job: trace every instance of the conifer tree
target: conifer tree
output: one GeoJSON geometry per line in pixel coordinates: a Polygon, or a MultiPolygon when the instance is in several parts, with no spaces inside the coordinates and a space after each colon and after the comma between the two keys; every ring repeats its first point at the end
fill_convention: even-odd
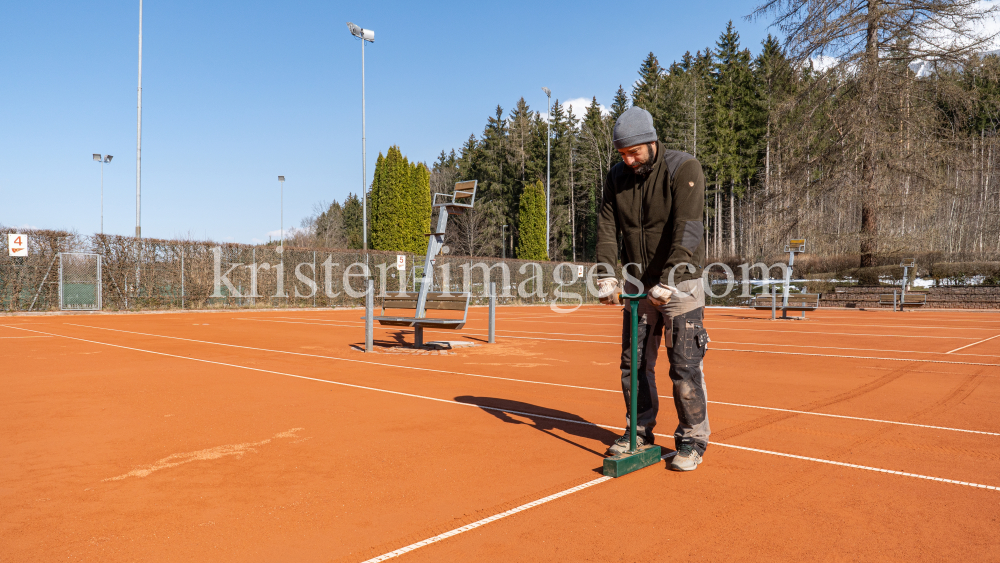
{"type": "Polygon", "coordinates": [[[640,107],[650,112],[654,119],[654,123],[660,122],[667,104],[662,95],[662,88],[664,81],[664,71],[654,54],[650,52],[639,68],[639,79],[633,87],[632,94],[632,105],[640,107]]]}
{"type": "Polygon", "coordinates": [[[545,193],[543,183],[539,180],[526,186],[521,193],[518,218],[519,222],[517,257],[524,260],[547,260],[545,237],[546,218],[545,213],[545,193]]]}
{"type": "Polygon", "coordinates": [[[615,96],[611,108],[611,112],[612,124],[629,108],[629,99],[625,91],[620,84],[615,96]]]}
{"type": "Polygon", "coordinates": [[[426,252],[427,240],[426,233],[430,233],[431,209],[430,173],[423,163],[412,164],[409,173],[409,186],[406,204],[406,223],[399,226],[403,229],[405,244],[401,249],[418,254],[426,252]]]}
{"type": "Polygon", "coordinates": [[[334,200],[325,211],[320,214],[315,220],[314,224],[314,234],[318,245],[328,248],[346,248],[346,240],[344,235],[343,208],[341,204],[334,200]]]}
{"type": "Polygon", "coordinates": [[[410,203],[410,167],[407,159],[403,157],[399,148],[394,145],[389,149],[384,157],[380,154],[378,158],[371,193],[371,248],[377,250],[406,250],[409,245],[408,226],[412,223],[408,220],[412,211],[410,203]]]}
{"type": "Polygon", "coordinates": [[[735,217],[736,213],[736,198],[745,191],[743,180],[753,172],[751,157],[756,156],[756,143],[751,134],[748,119],[754,96],[749,52],[740,49],[738,33],[730,21],[717,43],[717,60],[713,70],[713,83],[711,117],[713,128],[712,140],[710,146],[719,182],[729,187],[729,255],[736,255],[735,217]]]}
{"type": "Polygon", "coordinates": [[[360,249],[363,245],[362,230],[363,232],[363,220],[362,222],[363,208],[360,197],[350,192],[344,202],[342,214],[344,235],[348,249],[360,249]]]}

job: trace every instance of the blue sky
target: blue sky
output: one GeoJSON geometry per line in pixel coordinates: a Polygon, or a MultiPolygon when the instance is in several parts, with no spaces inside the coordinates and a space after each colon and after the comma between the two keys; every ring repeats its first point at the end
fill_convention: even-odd
{"type": "MultiPolygon", "coordinates": [[[[442,150],[457,149],[471,133],[479,134],[498,103],[507,111],[523,95],[533,109],[545,111],[544,85],[560,100],[596,97],[606,107],[620,83],[629,90],[642,59],[652,50],[664,65],[690,51],[713,45],[729,19],[734,20],[744,45],[756,53],[768,30],[765,22],[745,22],[753,2],[674,2],[614,5],[604,2],[417,3],[413,2],[207,2],[147,0],[144,4],[143,61],[142,225],[144,237],[179,237],[245,242],[266,240],[280,229],[278,174],[285,175],[284,219],[286,230],[311,213],[315,204],[361,191],[361,45],[346,29],[347,20],[376,31],[375,43],[366,47],[368,182],[378,154],[396,143],[410,159],[431,163],[442,150]]],[[[0,43],[0,224],[97,232],[100,224],[100,166],[92,160],[92,152],[115,155],[105,170],[105,233],[134,234],[135,211],[138,0],[97,2],[7,2],[3,8],[4,29],[0,43]]]]}

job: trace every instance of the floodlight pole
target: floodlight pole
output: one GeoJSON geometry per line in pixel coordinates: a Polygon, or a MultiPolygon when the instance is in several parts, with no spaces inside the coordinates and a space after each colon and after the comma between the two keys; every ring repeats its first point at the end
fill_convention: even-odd
{"type": "MultiPolygon", "coordinates": [[[[137,124],[137,157],[136,180],[136,238],[141,239],[141,126],[142,104],[142,0],[139,0],[139,26],[138,57],[137,124]]],[[[137,270],[137,280],[138,278],[138,268],[137,270]]]]}
{"type": "Polygon", "coordinates": [[[136,155],[137,159],[136,172],[136,228],[135,233],[137,245],[136,246],[136,270],[135,274],[136,292],[137,298],[139,294],[140,278],[140,257],[141,249],[139,244],[141,241],[141,126],[142,104],[142,0],[139,1],[139,29],[138,52],[138,77],[137,100],[137,151],[136,155]]]}
{"type": "Polygon", "coordinates": [[[280,185],[280,245],[283,254],[283,238],[284,234],[283,227],[283,184],[285,179],[284,176],[279,176],[278,178],[280,185]]]}
{"type": "Polygon", "coordinates": [[[366,123],[365,116],[366,112],[365,95],[365,42],[374,42],[374,34],[373,30],[361,28],[348,21],[348,27],[351,34],[362,40],[362,162],[363,167],[362,188],[363,222],[363,249],[365,254],[366,266],[368,262],[367,217],[367,183],[366,160],[366,123]]]}
{"type": "MultiPolygon", "coordinates": [[[[112,155],[105,155],[104,157],[99,159],[101,166],[101,212],[100,231],[102,236],[104,234],[103,223],[103,167],[105,163],[110,163],[112,160],[112,155]]],[[[94,155],[99,157],[101,155],[94,155]]]]}
{"type": "Polygon", "coordinates": [[[546,87],[542,87],[547,97],[547,152],[546,185],[546,259],[551,259],[549,255],[550,245],[550,205],[551,199],[550,188],[551,148],[551,91],[546,87]]]}
{"type": "Polygon", "coordinates": [[[101,178],[100,201],[100,232],[102,236],[104,234],[103,225],[103,166],[105,162],[110,162],[112,157],[108,155],[106,161],[101,154],[93,153],[93,160],[98,162],[101,166],[101,178]]]}
{"type": "Polygon", "coordinates": [[[366,265],[368,261],[367,220],[367,186],[366,163],[366,120],[365,87],[365,41],[362,37],[362,139],[363,165],[362,192],[363,214],[363,247],[366,258],[366,265]]]}

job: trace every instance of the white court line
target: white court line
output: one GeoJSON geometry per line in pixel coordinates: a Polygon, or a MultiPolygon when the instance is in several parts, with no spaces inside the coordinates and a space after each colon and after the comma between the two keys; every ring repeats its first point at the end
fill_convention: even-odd
{"type": "Polygon", "coordinates": [[[577,486],[522,505],[435,536],[365,561],[364,563],[377,563],[391,559],[417,549],[474,529],[498,520],[585,489],[609,480],[613,478],[605,476],[587,482],[577,486]]]}
{"type": "MultiPolygon", "coordinates": [[[[837,350],[870,351],[896,353],[937,354],[949,354],[968,347],[986,341],[984,340],[947,352],[934,352],[910,350],[893,350],[828,346],[821,346],[798,344],[785,344],[712,341],[718,344],[792,347],[837,350]]],[[[587,334],[573,333],[561,333],[541,331],[522,331],[506,329],[498,329],[497,333],[547,334],[562,336],[583,336],[616,339],[612,342],[579,340],[537,338],[539,340],[565,341],[595,343],[620,344],[620,335],[587,334]]],[[[318,322],[309,322],[301,319],[296,322],[263,319],[237,318],[236,320],[298,324],[309,324],[347,328],[356,328],[356,325],[344,325],[332,324],[336,321],[318,322]]],[[[1000,357],[992,354],[956,354],[962,356],[989,357],[1000,357]]],[[[374,326],[377,330],[399,331],[402,327],[390,327],[374,326]]],[[[510,338],[532,339],[536,338],[511,336],[506,335],[510,338]]],[[[429,332],[445,332],[443,331],[424,328],[429,332]]],[[[274,317],[285,319],[298,319],[295,317],[274,317]]],[[[474,336],[484,336],[480,334],[470,334],[474,336]]],[[[736,329],[722,329],[726,330],[738,330],[736,329]]],[[[882,336],[880,335],[866,335],[870,336],[882,336]]],[[[1000,336],[998,335],[987,340],[1000,336]]]]}
{"type": "MultiPolygon", "coordinates": [[[[177,340],[260,351],[358,363],[387,367],[473,377],[522,383],[544,385],[600,392],[618,393],[621,391],[566,384],[492,376],[445,370],[400,365],[314,354],[260,348],[199,340],[101,327],[64,323],[73,326],[177,340]]],[[[877,419],[780,408],[715,401],[707,401],[711,404],[794,413],[801,414],[915,427],[996,436],[1000,436],[1000,433],[946,427],[877,419]]],[[[672,399],[673,396],[657,395],[661,398],[672,399]]]]}
{"type": "MultiPolygon", "coordinates": [[[[233,319],[238,320],[257,322],[267,322],[289,324],[302,324],[343,328],[362,328],[355,325],[345,325],[333,324],[333,321],[327,322],[287,321],[264,319],[240,318],[233,319]]],[[[620,345],[620,341],[618,342],[583,340],[555,339],[536,337],[529,337],[505,336],[511,338],[535,340],[595,343],[614,344],[620,345]]],[[[373,328],[377,330],[390,331],[398,331],[406,329],[410,327],[388,326],[374,326],[373,328]]],[[[430,332],[454,334],[454,332],[449,331],[425,328],[425,333],[430,332]]],[[[588,335],[577,335],[580,336],[586,336],[610,338],[621,338],[617,336],[588,335]]],[[[463,335],[474,336],[487,336],[487,335],[475,333],[469,333],[462,330],[463,335]]],[[[542,333],[567,336],[575,335],[571,333],[542,333]]],[[[521,332],[515,331],[499,330],[496,332],[521,332]]]]}
{"type": "MultiPolygon", "coordinates": [[[[57,334],[16,327],[17,329],[51,336],[162,356],[265,373],[359,389],[373,391],[414,398],[516,414],[529,417],[542,418],[564,422],[617,430],[623,430],[620,426],[606,425],[583,421],[567,419],[532,413],[432,397],[317,378],[210,360],[155,351],[57,334]]],[[[869,470],[873,471],[987,489],[998,490],[998,487],[896,471],[873,467],[783,453],[716,442],[711,442],[712,444],[762,453],[835,465],[869,470]]],[[[672,435],[656,434],[661,437],[668,438],[672,435]]]]}
{"type": "Polygon", "coordinates": [[[836,461],[771,451],[717,442],[711,442],[711,444],[731,448],[777,456],[814,462],[819,463],[865,470],[914,478],[941,482],[991,490],[1000,490],[1000,487],[948,479],[880,468],[836,461]]]}
{"type": "Polygon", "coordinates": [[[867,357],[863,356],[822,354],[798,352],[790,352],[763,350],[744,350],[717,348],[711,348],[711,350],[719,351],[740,352],[808,356],[837,358],[875,360],[901,361],[916,362],[933,363],[957,365],[969,365],[995,367],[1000,367],[1000,364],[994,364],[970,362],[958,362],[939,360],[908,358],[867,357]]]}
{"type": "MultiPolygon", "coordinates": [[[[735,342],[712,341],[718,344],[774,346],[784,346],[804,348],[814,348],[838,350],[866,350],[884,352],[912,353],[925,354],[947,354],[943,352],[927,352],[835,347],[810,346],[804,345],[764,344],[735,342]]],[[[521,339],[542,341],[594,343],[620,346],[620,341],[602,341],[556,338],[517,336],[502,334],[503,338],[521,339]]],[[[289,324],[300,324],[346,328],[358,328],[352,325],[339,325],[329,322],[285,321],[263,319],[241,318],[234,319],[255,322],[267,322],[289,324]]],[[[912,358],[891,358],[898,360],[943,363],[961,365],[969,365],[1000,366],[1000,364],[990,364],[928,360],[912,358]]],[[[856,356],[839,355],[805,354],[828,357],[845,358],[884,359],[876,357],[871,358],[856,356]]],[[[374,329],[386,331],[400,331],[407,327],[389,327],[375,326],[374,329]]],[[[999,357],[993,355],[971,354],[956,354],[960,356],[989,357],[999,357]]],[[[447,331],[425,328],[425,333],[451,333],[447,331]]],[[[464,336],[471,336],[486,337],[487,335],[462,331],[464,336]]],[[[755,352],[780,354],[786,352],[768,351],[757,351],[755,352]]],[[[711,348],[712,350],[733,351],[750,351],[748,350],[730,350],[718,348],[711,348]]],[[[496,331],[500,333],[509,331],[496,331]]],[[[100,327],[87,327],[91,328],[102,328],[100,327]]]]}
{"type": "MultiPolygon", "coordinates": [[[[858,333],[847,333],[816,331],[801,331],[787,330],[765,329],[754,328],[752,332],[766,332],[789,333],[800,335],[836,335],[853,336],[876,337],[909,338],[921,338],[944,339],[954,340],[958,339],[973,340],[978,337],[946,336],[912,335],[884,334],[858,333]]],[[[731,328],[710,326],[712,330],[745,331],[748,329],[742,328],[731,328]]],[[[713,319],[711,323],[718,322],[713,319]]]]}
{"type": "MultiPolygon", "coordinates": [[[[839,333],[815,331],[803,331],[764,329],[753,328],[753,332],[765,332],[788,333],[800,335],[837,335],[867,337],[918,338],[926,338],[955,340],[959,339],[968,340],[974,340],[979,337],[945,336],[908,335],[856,333],[839,333]]],[[[312,324],[323,324],[336,322],[351,323],[351,325],[331,325],[347,327],[363,326],[363,321],[358,321],[334,319],[327,320],[295,317],[274,316],[273,319],[289,319],[303,321],[312,321],[312,324]]],[[[503,332],[533,333],[544,334],[562,334],[580,336],[604,336],[598,335],[571,333],[554,333],[546,331],[521,331],[506,329],[502,329],[503,332]]],[[[711,330],[746,331],[746,328],[731,328],[710,326],[711,330]]],[[[233,318],[237,320],[251,320],[267,322],[280,322],[266,319],[233,318]]],[[[594,327],[594,323],[586,323],[594,327]]],[[[619,337],[615,334],[614,338],[619,337]]]]}
{"type": "Polygon", "coordinates": [[[35,338],[52,338],[49,336],[3,336],[5,337],[0,337],[0,339],[14,339],[35,338]]]}
{"type": "MultiPolygon", "coordinates": [[[[443,540],[528,509],[568,495],[611,479],[611,477],[601,477],[580,485],[486,518],[432,537],[365,561],[362,563],[378,563],[391,559],[420,548],[443,540]]],[[[741,450],[819,463],[915,478],[948,483],[998,491],[998,487],[933,477],[872,467],[777,452],[741,446],[712,442],[712,444],[741,450]]],[[[661,461],[673,456],[675,451],[661,457],[661,461]]]]}
{"type": "MultiPolygon", "coordinates": [[[[947,354],[951,354],[960,350],[986,342],[994,339],[1000,337],[1000,334],[999,334],[992,337],[960,347],[945,353],[947,354]]],[[[968,355],[967,353],[962,355],[968,355]]]]}
{"type": "MultiPolygon", "coordinates": [[[[869,324],[837,323],[824,323],[821,321],[816,321],[813,326],[821,327],[824,326],[855,326],[867,328],[922,328],[938,330],[946,329],[947,330],[980,330],[995,331],[995,328],[958,327],[952,326],[928,326],[906,325],[891,325],[869,324]]],[[[745,320],[736,320],[712,319],[713,323],[723,322],[726,323],[743,323],[765,321],[771,322],[769,318],[762,317],[745,320]]]]}
{"type": "MultiPolygon", "coordinates": [[[[796,344],[749,343],[744,342],[711,341],[717,344],[738,345],[772,346],[785,347],[806,348],[839,350],[866,351],[871,351],[893,353],[909,353],[938,355],[949,354],[953,352],[931,352],[925,351],[903,350],[872,349],[866,348],[837,347],[833,346],[820,346],[796,344]]],[[[960,356],[992,357],[1000,357],[992,354],[956,354],[960,356]]]]}

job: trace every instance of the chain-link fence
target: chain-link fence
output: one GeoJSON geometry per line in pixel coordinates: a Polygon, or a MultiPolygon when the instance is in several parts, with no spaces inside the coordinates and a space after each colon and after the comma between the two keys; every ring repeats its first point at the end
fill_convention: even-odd
{"type": "Polygon", "coordinates": [[[60,310],[102,310],[101,256],[93,253],[82,253],[64,252],[58,254],[59,261],[58,280],[60,310]]]}
{"type": "MultiPolygon", "coordinates": [[[[146,239],[108,235],[83,236],[58,231],[23,231],[28,237],[28,257],[10,257],[5,246],[0,249],[0,307],[5,311],[48,311],[60,308],[59,253],[86,252],[101,255],[100,283],[96,289],[69,299],[86,300],[97,290],[101,293],[103,310],[119,310],[320,307],[362,306],[365,271],[369,272],[376,285],[376,305],[383,294],[415,289],[415,281],[422,277],[424,256],[412,253],[288,247],[282,253],[276,245],[217,244],[212,242],[146,239]],[[397,270],[397,256],[405,256],[405,270],[397,270]]],[[[596,303],[596,288],[588,287],[588,278],[598,271],[592,263],[531,262],[522,260],[440,255],[433,266],[434,291],[472,292],[472,304],[486,304],[489,282],[496,282],[499,304],[531,304],[552,303],[565,306],[596,303]]],[[[736,278],[717,265],[706,273],[706,304],[735,306],[746,305],[740,264],[728,264],[736,278]]],[[[760,271],[754,270],[754,292],[760,292],[760,271]]],[[[0,229],[0,244],[6,245],[8,229],[0,229]]],[[[775,269],[770,275],[780,277],[775,269]]]]}
{"type": "MultiPolygon", "coordinates": [[[[47,311],[60,309],[60,296],[78,309],[100,297],[104,310],[118,310],[319,307],[363,306],[363,289],[366,270],[375,282],[376,296],[415,289],[415,281],[422,277],[424,257],[413,253],[299,248],[281,248],[271,245],[218,244],[210,242],[146,239],[109,235],[82,237],[71,233],[48,231],[24,231],[30,241],[28,257],[10,258],[4,246],[0,253],[0,301],[5,311],[47,311]],[[88,252],[100,256],[99,285],[86,287],[75,281],[64,284],[61,293],[59,253],[88,252]],[[397,256],[405,256],[405,270],[397,270],[397,256]]],[[[592,264],[581,262],[573,264],[441,255],[433,263],[434,291],[472,292],[472,304],[487,304],[489,282],[496,282],[500,304],[536,304],[553,302],[567,306],[597,302],[593,289],[587,287],[587,276],[595,271],[592,264]]],[[[0,230],[5,245],[8,230],[0,230]]]]}

